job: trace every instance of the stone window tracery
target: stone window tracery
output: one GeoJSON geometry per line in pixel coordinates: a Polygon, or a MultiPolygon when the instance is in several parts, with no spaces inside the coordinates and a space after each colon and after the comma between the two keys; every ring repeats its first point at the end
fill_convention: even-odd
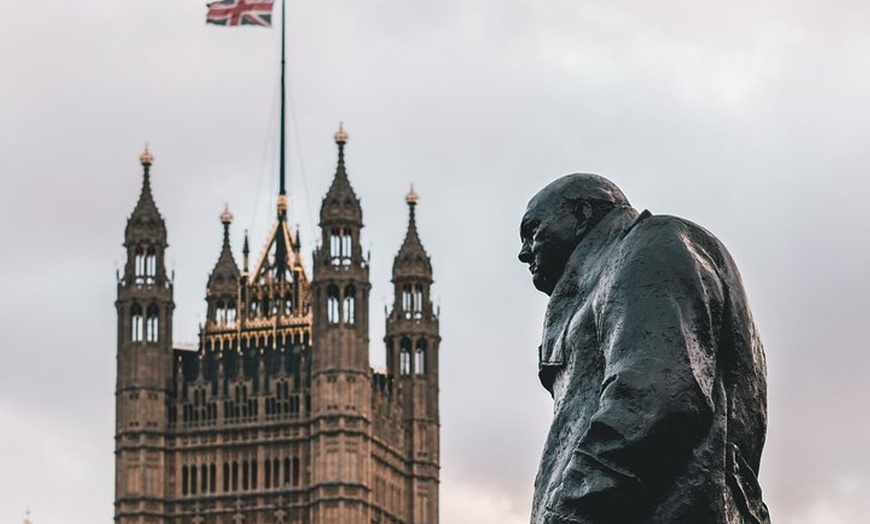
{"type": "Polygon", "coordinates": [[[329,324],[338,324],[340,320],[338,288],[334,285],[329,285],[327,291],[327,319],[329,324]]]}
{"type": "Polygon", "coordinates": [[[419,375],[425,373],[426,365],[425,367],[426,353],[426,343],[425,339],[420,338],[422,339],[418,339],[415,354],[415,373],[419,375]]]}
{"type": "Polygon", "coordinates": [[[352,325],[355,323],[355,288],[352,286],[348,286],[345,290],[343,301],[343,318],[345,323],[352,325]]]}
{"type": "Polygon", "coordinates": [[[400,353],[399,370],[401,375],[406,375],[411,373],[411,359],[412,343],[410,339],[406,337],[402,337],[400,345],[400,353]]]}
{"type": "Polygon", "coordinates": [[[146,341],[150,343],[154,343],[158,342],[159,334],[159,312],[157,306],[152,304],[148,307],[146,321],[146,341]]]}
{"type": "Polygon", "coordinates": [[[144,327],[142,309],[138,304],[134,304],[131,308],[131,340],[134,342],[141,342],[143,338],[144,327]]]}

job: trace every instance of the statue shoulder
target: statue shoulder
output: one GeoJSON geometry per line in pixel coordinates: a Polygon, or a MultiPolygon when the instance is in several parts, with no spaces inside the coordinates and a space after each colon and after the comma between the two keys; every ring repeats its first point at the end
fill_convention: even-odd
{"type": "Polygon", "coordinates": [[[700,264],[713,269],[733,264],[723,244],[708,230],[689,220],[669,215],[652,215],[645,210],[625,232],[618,249],[618,261],[623,270],[636,271],[660,271],[668,272],[686,270],[696,267],[700,264]]]}

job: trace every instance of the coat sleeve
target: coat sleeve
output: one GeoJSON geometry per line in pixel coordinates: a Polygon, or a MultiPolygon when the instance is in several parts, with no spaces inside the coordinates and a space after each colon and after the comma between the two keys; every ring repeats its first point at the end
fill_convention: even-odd
{"type": "Polygon", "coordinates": [[[713,419],[713,387],[716,370],[716,344],[724,291],[714,263],[701,246],[691,243],[680,228],[658,227],[625,237],[617,262],[603,274],[604,291],[596,304],[599,338],[605,363],[598,407],[585,434],[580,439],[563,474],[562,481],[548,502],[550,522],[600,523],[633,522],[644,515],[690,459],[693,449],[709,430],[713,419]]]}

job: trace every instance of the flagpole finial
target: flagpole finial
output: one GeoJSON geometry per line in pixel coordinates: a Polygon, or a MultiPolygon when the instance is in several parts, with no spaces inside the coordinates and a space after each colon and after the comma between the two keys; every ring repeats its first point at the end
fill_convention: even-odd
{"type": "Polygon", "coordinates": [[[410,189],[406,196],[406,203],[411,206],[415,206],[419,201],[419,196],[414,189],[413,183],[411,184],[410,189]]]}
{"type": "Polygon", "coordinates": [[[154,158],[151,152],[150,152],[148,143],[146,143],[145,148],[143,152],[139,157],[140,163],[144,166],[150,166],[153,164],[154,158]]]}
{"type": "Polygon", "coordinates": [[[340,145],[344,145],[348,140],[348,136],[347,132],[343,128],[343,122],[340,122],[339,130],[335,133],[334,138],[336,143],[340,145]]]}
{"type": "Polygon", "coordinates": [[[227,225],[231,224],[233,220],[233,215],[230,211],[227,203],[225,203],[224,211],[220,215],[220,219],[223,225],[227,225]]]}

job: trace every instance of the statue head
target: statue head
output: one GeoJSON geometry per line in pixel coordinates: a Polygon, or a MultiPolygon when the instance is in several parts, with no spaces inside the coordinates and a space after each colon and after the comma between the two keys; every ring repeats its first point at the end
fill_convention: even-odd
{"type": "Polygon", "coordinates": [[[594,174],[577,173],[562,176],[539,191],[529,202],[521,223],[520,232],[522,244],[518,257],[520,261],[529,265],[535,287],[550,296],[563,272],[570,256],[576,247],[604,216],[616,207],[629,207],[629,202],[617,186],[605,178],[594,174]]]}

